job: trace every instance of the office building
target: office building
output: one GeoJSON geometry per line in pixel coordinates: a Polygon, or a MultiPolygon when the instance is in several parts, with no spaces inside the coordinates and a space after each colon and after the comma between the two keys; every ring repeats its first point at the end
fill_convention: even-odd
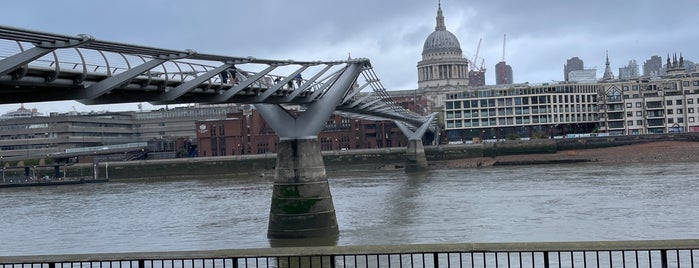
{"type": "Polygon", "coordinates": [[[196,135],[195,122],[208,119],[224,119],[228,113],[238,110],[236,105],[198,105],[191,107],[181,107],[142,112],[105,112],[77,113],[73,112],[64,114],[52,113],[48,116],[23,117],[5,120],[0,120],[0,157],[6,160],[40,158],[78,148],[90,148],[167,139],[180,139],[195,142],[196,135]]]}
{"type": "Polygon", "coordinates": [[[664,74],[663,71],[662,57],[656,55],[645,61],[643,65],[643,76],[648,77],[658,77],[664,74]]]}
{"type": "Polygon", "coordinates": [[[445,122],[444,128],[449,142],[468,142],[475,138],[489,140],[496,140],[508,138],[562,136],[573,133],[588,133],[596,128],[598,121],[598,93],[602,88],[596,84],[569,84],[541,85],[515,84],[508,86],[491,86],[472,90],[454,91],[446,93],[446,97],[444,114],[445,122]]]}
{"type": "Polygon", "coordinates": [[[568,59],[564,65],[564,81],[569,81],[569,73],[572,71],[577,71],[584,70],[584,65],[583,61],[579,58],[578,57],[574,57],[569,59],[568,59]]]}
{"type": "Polygon", "coordinates": [[[506,62],[502,61],[495,65],[496,81],[496,83],[494,83],[498,85],[503,84],[512,84],[513,82],[513,77],[512,68],[511,66],[506,64],[506,62]]]}
{"type": "Polygon", "coordinates": [[[626,66],[619,68],[618,79],[622,80],[626,79],[630,79],[639,77],[638,65],[635,60],[630,60],[628,64],[626,66]]]}

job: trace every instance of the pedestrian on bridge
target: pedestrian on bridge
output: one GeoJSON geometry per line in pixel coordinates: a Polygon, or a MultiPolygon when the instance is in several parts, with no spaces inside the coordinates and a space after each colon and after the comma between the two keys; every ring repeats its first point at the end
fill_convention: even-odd
{"type": "Polygon", "coordinates": [[[296,81],[297,88],[298,87],[300,87],[302,80],[302,76],[300,72],[299,74],[298,74],[294,77],[294,81],[296,81]]]}

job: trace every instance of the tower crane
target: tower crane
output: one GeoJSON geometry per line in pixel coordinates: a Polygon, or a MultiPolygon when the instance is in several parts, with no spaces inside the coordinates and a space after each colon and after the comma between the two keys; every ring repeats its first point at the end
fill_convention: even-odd
{"type": "Polygon", "coordinates": [[[507,80],[505,72],[506,68],[505,58],[506,38],[506,34],[504,34],[503,37],[502,59],[501,61],[499,73],[500,73],[500,77],[498,77],[498,78],[502,84],[506,84],[507,83],[506,79],[507,80]]]}
{"type": "Polygon", "coordinates": [[[480,48],[482,40],[482,38],[480,38],[478,42],[477,48],[474,57],[472,61],[471,59],[471,68],[470,68],[472,71],[476,69],[476,61],[477,61],[480,48]]]}
{"type": "Polygon", "coordinates": [[[469,76],[471,85],[480,85],[484,84],[484,78],[483,78],[485,70],[483,67],[484,59],[482,59],[480,66],[477,64],[480,48],[482,41],[481,37],[478,42],[477,48],[474,56],[472,60],[469,60],[470,65],[469,68],[469,76]]]}

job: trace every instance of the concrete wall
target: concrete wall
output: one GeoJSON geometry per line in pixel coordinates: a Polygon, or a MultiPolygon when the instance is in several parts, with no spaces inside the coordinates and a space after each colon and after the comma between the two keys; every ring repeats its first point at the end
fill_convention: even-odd
{"type": "MultiPolygon", "coordinates": [[[[210,177],[247,176],[256,176],[273,177],[276,160],[276,154],[254,155],[215,157],[208,157],[162,160],[151,160],[124,162],[109,162],[109,179],[144,178],[210,177]]],[[[553,153],[564,150],[583,149],[628,145],[638,143],[662,141],[699,141],[699,133],[680,133],[676,134],[664,134],[629,136],[599,137],[571,139],[544,139],[525,141],[509,141],[493,143],[454,145],[430,146],[425,147],[425,153],[428,162],[479,157],[491,157],[501,155],[547,153],[553,153]]],[[[327,171],[362,171],[382,169],[402,169],[405,162],[405,148],[383,148],[375,149],[324,151],[323,156],[327,171]]],[[[100,163],[101,170],[99,175],[104,176],[104,163],[100,163]]]]}

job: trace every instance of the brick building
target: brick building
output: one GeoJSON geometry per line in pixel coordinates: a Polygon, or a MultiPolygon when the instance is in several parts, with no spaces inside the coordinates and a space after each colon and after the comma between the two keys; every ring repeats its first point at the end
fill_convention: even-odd
{"type": "MultiPolygon", "coordinates": [[[[255,109],[242,109],[244,111],[229,113],[226,119],[198,121],[196,125],[197,133],[198,155],[203,157],[214,156],[275,153],[278,136],[255,109]]],[[[374,121],[353,119],[333,114],[326,122],[324,129],[318,137],[322,150],[340,150],[370,148],[403,147],[407,145],[407,139],[392,121],[374,121]]]]}

